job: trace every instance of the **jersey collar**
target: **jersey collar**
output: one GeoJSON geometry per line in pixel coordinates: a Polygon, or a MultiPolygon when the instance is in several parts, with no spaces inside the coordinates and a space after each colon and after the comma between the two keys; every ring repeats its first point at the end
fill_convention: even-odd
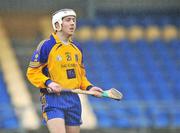
{"type": "MultiPolygon", "coordinates": [[[[52,33],[53,38],[55,39],[56,43],[62,43],[63,45],[63,43],[55,33],[52,33]]],[[[68,41],[70,42],[68,43],[72,43],[72,39],[70,37],[68,41]]]]}
{"type": "Polygon", "coordinates": [[[53,38],[55,39],[56,43],[61,43],[61,41],[58,36],[54,33],[52,33],[53,38]]]}

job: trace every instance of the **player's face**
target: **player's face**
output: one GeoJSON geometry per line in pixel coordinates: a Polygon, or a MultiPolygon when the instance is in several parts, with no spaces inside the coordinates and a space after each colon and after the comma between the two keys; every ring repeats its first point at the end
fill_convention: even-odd
{"type": "Polygon", "coordinates": [[[63,17],[62,24],[62,32],[67,35],[72,36],[73,35],[76,28],[76,18],[73,16],[68,16],[64,18],[63,17]]]}

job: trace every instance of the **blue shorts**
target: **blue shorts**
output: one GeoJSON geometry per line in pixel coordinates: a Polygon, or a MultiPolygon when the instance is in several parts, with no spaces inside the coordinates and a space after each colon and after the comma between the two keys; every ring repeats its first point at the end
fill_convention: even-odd
{"type": "Polygon", "coordinates": [[[65,125],[74,126],[78,126],[82,124],[81,118],[81,114],[82,110],[81,109],[81,105],[80,100],[78,95],[70,92],[61,92],[61,94],[60,95],[54,94],[45,94],[41,93],[41,95],[40,99],[42,106],[42,121],[43,125],[46,125],[47,121],[54,118],[60,118],[64,119],[65,123],[65,125]]]}

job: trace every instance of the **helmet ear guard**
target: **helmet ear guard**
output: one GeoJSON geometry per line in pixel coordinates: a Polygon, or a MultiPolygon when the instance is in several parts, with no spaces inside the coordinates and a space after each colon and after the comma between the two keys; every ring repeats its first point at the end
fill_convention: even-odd
{"type": "Polygon", "coordinates": [[[57,31],[61,31],[62,27],[61,28],[62,20],[63,18],[67,16],[75,16],[76,18],[76,14],[74,10],[70,9],[62,9],[60,10],[55,12],[52,16],[52,25],[54,30],[57,31]],[[59,23],[60,28],[57,29],[55,25],[57,23],[59,23]]]}

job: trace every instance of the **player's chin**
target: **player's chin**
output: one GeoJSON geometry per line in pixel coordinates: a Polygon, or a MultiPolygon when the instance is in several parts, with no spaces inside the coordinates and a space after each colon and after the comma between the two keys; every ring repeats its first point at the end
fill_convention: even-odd
{"type": "Polygon", "coordinates": [[[68,33],[71,37],[74,33],[74,31],[69,31],[68,33]]]}

